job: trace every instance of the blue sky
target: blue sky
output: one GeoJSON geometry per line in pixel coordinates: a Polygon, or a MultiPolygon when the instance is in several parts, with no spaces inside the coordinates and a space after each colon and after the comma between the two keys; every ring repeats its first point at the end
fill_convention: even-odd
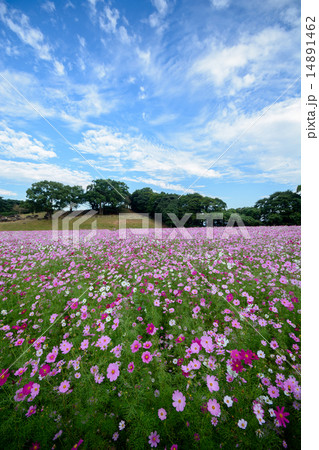
{"type": "Polygon", "coordinates": [[[96,178],[108,178],[125,181],[132,191],[149,185],[154,191],[183,193],[194,192],[223,199],[229,207],[249,206],[277,190],[295,189],[300,182],[300,46],[300,3],[292,0],[168,0],[108,1],[104,0],[0,1],[0,195],[7,198],[23,199],[27,188],[34,182],[46,179],[84,187],[96,178]]]}

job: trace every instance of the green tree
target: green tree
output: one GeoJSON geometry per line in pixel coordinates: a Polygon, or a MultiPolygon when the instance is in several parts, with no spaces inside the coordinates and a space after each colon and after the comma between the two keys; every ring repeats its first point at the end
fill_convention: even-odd
{"type": "Polygon", "coordinates": [[[281,192],[276,192],[268,197],[260,200],[256,202],[255,206],[259,211],[262,224],[269,225],[299,225],[301,222],[301,200],[300,195],[289,190],[281,192]]]}
{"type": "Polygon", "coordinates": [[[65,188],[66,193],[65,194],[67,200],[67,204],[69,205],[71,212],[73,209],[73,207],[77,208],[79,204],[85,202],[85,196],[83,188],[80,186],[72,186],[66,185],[65,188]]]}
{"type": "Polygon", "coordinates": [[[109,179],[97,179],[92,182],[87,188],[85,195],[86,201],[91,205],[92,209],[98,210],[100,214],[105,214],[113,212],[118,212],[122,208],[126,206],[130,205],[130,196],[129,192],[128,187],[124,182],[117,181],[109,179]]]}
{"type": "Polygon", "coordinates": [[[151,203],[150,202],[152,197],[154,197],[154,193],[152,189],[148,187],[137,190],[135,190],[131,196],[131,207],[133,211],[143,213],[150,212],[151,203]]]}
{"type": "Polygon", "coordinates": [[[49,218],[51,218],[54,211],[62,209],[68,204],[67,191],[62,183],[51,181],[44,180],[39,182],[33,183],[31,187],[26,191],[27,197],[27,203],[33,210],[35,212],[45,211],[48,215],[49,218]]]}

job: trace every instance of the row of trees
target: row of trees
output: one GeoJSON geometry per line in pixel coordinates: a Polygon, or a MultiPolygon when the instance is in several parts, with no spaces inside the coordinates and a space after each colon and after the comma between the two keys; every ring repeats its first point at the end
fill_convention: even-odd
{"type": "Polygon", "coordinates": [[[85,190],[80,186],[71,186],[56,182],[44,181],[33,183],[26,193],[26,201],[5,200],[0,197],[0,211],[9,211],[15,208],[21,212],[39,212],[45,211],[50,218],[54,211],[68,207],[71,209],[86,204],[101,214],[117,213],[124,208],[131,208],[134,212],[148,213],[154,217],[155,213],[161,213],[163,222],[170,227],[174,225],[168,213],[174,213],[180,219],[187,212],[190,216],[184,226],[192,227],[205,225],[205,220],[196,218],[197,213],[223,212],[223,220],[216,222],[222,225],[226,224],[231,214],[239,213],[245,225],[257,226],[262,225],[299,225],[301,221],[301,189],[299,185],[295,193],[289,190],[282,192],[276,192],[268,197],[257,201],[253,207],[246,207],[234,209],[227,209],[227,205],[222,199],[203,196],[197,193],[182,195],[164,193],[166,192],[157,193],[148,187],[136,190],[130,195],[128,186],[123,182],[107,179],[96,179],[85,190]]]}

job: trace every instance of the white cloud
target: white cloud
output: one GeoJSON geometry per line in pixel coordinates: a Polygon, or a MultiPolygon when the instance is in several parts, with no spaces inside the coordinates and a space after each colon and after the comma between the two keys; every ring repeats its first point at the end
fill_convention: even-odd
{"type": "MultiPolygon", "coordinates": [[[[84,153],[89,153],[104,157],[106,168],[110,157],[113,166],[117,160],[117,165],[127,172],[143,172],[153,177],[160,178],[166,177],[168,181],[176,180],[186,176],[197,176],[203,173],[207,165],[207,161],[202,155],[171,148],[167,148],[158,144],[153,143],[141,136],[133,136],[125,134],[107,127],[102,127],[99,129],[91,129],[82,134],[83,140],[75,146],[78,150],[84,153]]],[[[220,178],[221,174],[215,170],[208,170],[203,177],[207,178],[220,178]]]]}
{"type": "MultiPolygon", "coordinates": [[[[169,122],[173,121],[178,117],[177,114],[163,114],[155,118],[148,120],[148,124],[149,123],[154,126],[162,125],[169,122]]],[[[145,120],[147,119],[145,116],[145,120]]]]}
{"type": "Polygon", "coordinates": [[[57,165],[53,164],[40,163],[22,162],[4,160],[0,160],[1,172],[0,177],[12,181],[17,180],[20,182],[26,182],[31,183],[41,181],[43,180],[56,181],[73,185],[87,186],[91,182],[92,177],[89,173],[61,167],[57,165]]]}
{"type": "Polygon", "coordinates": [[[41,8],[46,11],[46,12],[51,13],[55,11],[55,6],[54,2],[52,2],[48,0],[48,1],[45,2],[41,4],[41,8]]]}
{"type": "Polygon", "coordinates": [[[52,158],[57,156],[53,150],[48,150],[45,148],[43,143],[38,140],[33,138],[29,135],[23,132],[17,132],[10,128],[6,127],[4,130],[0,130],[0,155],[6,157],[17,158],[21,158],[35,160],[43,160],[48,158],[52,158]]]}
{"type": "Polygon", "coordinates": [[[212,82],[221,90],[221,95],[225,95],[225,91],[223,88],[227,83],[227,94],[234,95],[241,89],[253,86],[261,81],[271,74],[275,75],[282,69],[288,71],[290,62],[286,60],[294,57],[294,51],[296,54],[296,42],[297,36],[278,27],[266,28],[254,36],[248,35],[242,36],[236,44],[232,46],[223,46],[217,42],[211,43],[210,48],[203,53],[195,62],[190,69],[190,76],[198,76],[205,81],[212,82]],[[285,68],[282,63],[284,59],[286,66],[285,68]]]}
{"type": "Polygon", "coordinates": [[[296,98],[276,103],[270,109],[266,108],[253,114],[241,114],[234,111],[226,115],[227,119],[217,119],[208,123],[205,132],[212,140],[223,144],[221,152],[234,143],[221,162],[230,167],[245,166],[245,171],[241,170],[240,176],[262,181],[267,179],[281,183],[295,183],[300,173],[300,99],[296,98]]]}
{"type": "Polygon", "coordinates": [[[149,17],[148,20],[149,24],[152,28],[156,28],[157,32],[161,33],[166,29],[168,25],[165,21],[165,19],[168,13],[169,7],[169,3],[165,0],[152,0],[152,3],[156,9],[156,12],[152,13],[149,17]]]}
{"type": "Polygon", "coordinates": [[[119,16],[119,11],[115,8],[113,9],[107,6],[104,9],[104,13],[100,15],[99,20],[100,26],[105,32],[110,33],[115,33],[117,25],[118,20],[120,15],[119,16]]]}
{"type": "Polygon", "coordinates": [[[0,190],[0,196],[17,196],[17,194],[9,190],[1,189],[0,190]]]}
{"type": "Polygon", "coordinates": [[[211,3],[214,8],[219,9],[223,9],[228,7],[230,2],[230,0],[211,0],[211,3]]]}
{"type": "Polygon", "coordinates": [[[61,76],[65,74],[65,69],[63,64],[56,60],[54,62],[54,66],[57,73],[57,74],[61,76]]]}

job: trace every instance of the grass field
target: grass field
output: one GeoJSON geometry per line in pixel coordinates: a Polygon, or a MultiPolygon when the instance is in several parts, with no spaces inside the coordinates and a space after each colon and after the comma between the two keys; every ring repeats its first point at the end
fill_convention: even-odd
{"type": "Polygon", "coordinates": [[[217,449],[300,449],[300,381],[301,364],[300,323],[300,227],[249,227],[249,239],[237,233],[225,237],[225,229],[217,229],[213,239],[207,239],[204,228],[187,229],[192,239],[170,238],[172,230],[166,229],[162,240],[154,239],[154,230],[150,230],[148,237],[129,236],[120,240],[115,232],[98,231],[95,238],[76,247],[64,240],[53,241],[50,231],[0,233],[0,443],[2,449],[109,449],[217,449]]]}
{"type": "MultiPolygon", "coordinates": [[[[21,214],[22,220],[11,222],[0,222],[0,231],[27,231],[52,230],[52,220],[25,219],[28,214],[21,214]]],[[[96,221],[97,229],[117,230],[119,227],[119,217],[116,213],[112,215],[102,215],[104,216],[97,215],[91,218],[87,219],[84,223],[80,225],[80,229],[91,229],[93,221],[96,221]]],[[[128,221],[126,225],[130,228],[141,228],[142,216],[137,213],[129,212],[137,218],[128,221]]],[[[69,228],[72,229],[74,222],[79,218],[75,218],[69,221],[69,228]]],[[[149,227],[153,229],[155,223],[153,219],[149,219],[149,227]]],[[[62,229],[62,220],[59,220],[59,229],[62,229]]],[[[44,217],[44,213],[39,213],[39,218],[44,217]]]]}

